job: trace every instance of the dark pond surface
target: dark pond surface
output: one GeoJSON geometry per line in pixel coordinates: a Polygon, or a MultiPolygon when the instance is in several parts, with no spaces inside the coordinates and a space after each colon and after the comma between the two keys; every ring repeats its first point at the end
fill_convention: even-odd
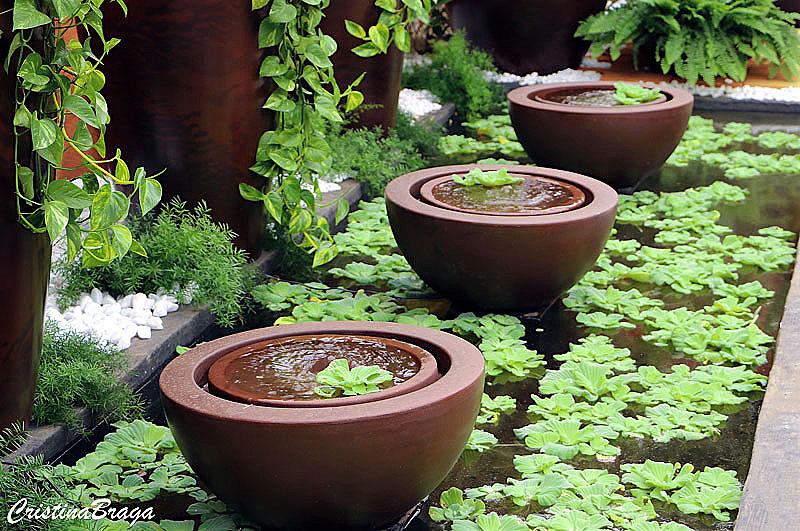
{"type": "MultiPolygon", "coordinates": [[[[640,184],[636,189],[669,192],[707,185],[719,179],[750,190],[748,198],[742,203],[714,207],[722,214],[718,223],[730,227],[736,235],[754,235],[760,228],[776,225],[795,232],[800,231],[800,188],[797,176],[781,175],[762,176],[744,180],[725,179],[722,170],[697,162],[683,168],[666,167],[640,184]]],[[[642,462],[646,459],[694,464],[695,471],[709,465],[735,470],[742,484],[747,476],[762,393],[754,393],[748,402],[721,412],[731,414],[717,436],[697,441],[674,440],[668,443],[657,443],[649,439],[620,439],[621,453],[613,463],[599,463],[593,458],[570,461],[577,468],[605,468],[619,474],[621,464],[642,462]]],[[[503,415],[498,425],[480,425],[481,429],[492,432],[500,442],[495,448],[479,456],[464,455],[438,490],[432,494],[431,501],[437,502],[441,492],[453,486],[465,489],[521,477],[513,466],[513,455],[532,453],[514,435],[513,430],[531,422],[525,411],[533,401],[529,395],[537,391],[538,383],[535,379],[498,386],[486,386],[490,396],[509,395],[517,399],[517,411],[512,415],[503,415]]],[[[557,368],[559,363],[551,356],[567,351],[570,343],[589,334],[588,330],[576,322],[573,314],[557,302],[538,319],[526,321],[529,347],[546,355],[547,369],[557,368]]],[[[761,307],[757,324],[767,333],[776,337],[792,273],[757,273],[753,269],[740,271],[740,284],[757,279],[776,295],[761,307]]],[[[629,348],[638,364],[652,365],[663,371],[680,362],[694,367],[697,363],[645,342],[641,338],[644,331],[638,328],[621,332],[612,337],[616,346],[629,348]]],[[[684,306],[695,309],[708,305],[709,295],[681,295],[671,291],[632,282],[620,288],[636,287],[644,294],[665,300],[666,308],[684,306]]],[[[733,528],[733,523],[719,522],[709,515],[700,517],[669,513],[657,507],[661,515],[699,530],[715,531],[733,528]]],[[[792,129],[781,114],[761,116],[727,113],[717,125],[732,121],[762,123],[756,130],[792,129]],[[775,118],[784,122],[773,126],[775,118]]],[[[652,232],[628,225],[618,225],[618,239],[635,239],[653,247],[652,232]]],[[[487,503],[487,511],[496,510],[500,513],[526,515],[533,510],[515,506],[509,501],[487,503]]],[[[445,529],[441,525],[430,521],[424,511],[407,529],[416,531],[445,529]]],[[[766,364],[756,370],[767,375],[773,358],[771,350],[766,364]]],[[[748,143],[744,150],[759,153],[768,152],[748,143]]],[[[719,119],[714,113],[703,113],[704,117],[719,119]]],[[[800,125],[800,117],[795,117],[794,125],[800,125]]]]}

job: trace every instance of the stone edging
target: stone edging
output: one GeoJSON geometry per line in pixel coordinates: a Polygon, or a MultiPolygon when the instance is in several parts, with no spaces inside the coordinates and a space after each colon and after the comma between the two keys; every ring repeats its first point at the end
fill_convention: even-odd
{"type": "Polygon", "coordinates": [[[800,530],[800,257],[798,255],[781,322],[767,389],[760,411],[750,466],[734,531],[800,530]]]}

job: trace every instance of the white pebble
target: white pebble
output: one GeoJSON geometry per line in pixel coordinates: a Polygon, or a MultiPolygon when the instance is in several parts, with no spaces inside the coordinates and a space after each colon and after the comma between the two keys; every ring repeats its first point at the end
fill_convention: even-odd
{"type": "Polygon", "coordinates": [[[104,294],[102,300],[101,304],[104,305],[117,303],[116,299],[110,295],[108,294],[104,294]]]}
{"type": "Polygon", "coordinates": [[[146,326],[141,326],[137,327],[137,335],[139,338],[144,340],[149,339],[152,337],[152,333],[150,328],[146,326]]]}
{"type": "Polygon", "coordinates": [[[121,305],[116,302],[108,304],[104,304],[102,308],[104,315],[111,315],[120,314],[121,310],[121,305]]]}
{"type": "Polygon", "coordinates": [[[97,288],[93,288],[90,294],[90,296],[93,301],[99,305],[102,304],[103,300],[103,293],[97,288]]]}
{"type": "Polygon", "coordinates": [[[78,307],[71,307],[66,310],[63,315],[63,319],[69,321],[82,318],[82,313],[78,307]]]}
{"type": "Polygon", "coordinates": [[[161,297],[159,296],[161,295],[152,293],[153,294],[148,294],[148,299],[152,299],[152,300],[156,301],[161,297]]]}
{"type": "Polygon", "coordinates": [[[93,302],[91,298],[88,294],[82,294],[79,300],[79,305],[82,312],[88,303],[93,302]]]}
{"type": "Polygon", "coordinates": [[[168,312],[166,304],[168,303],[159,301],[160,302],[155,303],[153,310],[153,316],[158,317],[162,317],[166,316],[168,312]]]}
{"type": "Polygon", "coordinates": [[[138,312],[131,316],[134,323],[138,325],[146,325],[148,321],[153,315],[148,311],[143,310],[138,312]]]}
{"type": "Polygon", "coordinates": [[[166,308],[167,312],[174,312],[179,310],[179,305],[176,303],[169,301],[166,304],[166,308]]]}
{"type": "Polygon", "coordinates": [[[131,339],[129,338],[123,337],[117,344],[117,348],[121,350],[125,350],[131,347],[131,339]]]}
{"type": "Polygon", "coordinates": [[[156,300],[152,299],[153,298],[148,298],[145,302],[144,309],[148,310],[152,310],[156,303],[156,300]]]}
{"type": "Polygon", "coordinates": [[[119,302],[122,308],[131,308],[134,295],[133,294],[129,294],[122,298],[119,302]]]}
{"type": "Polygon", "coordinates": [[[45,317],[48,319],[52,319],[58,321],[65,319],[59,310],[55,308],[50,307],[52,308],[47,308],[45,312],[45,317]]]}
{"type": "Polygon", "coordinates": [[[161,330],[164,328],[162,319],[158,317],[153,316],[144,324],[154,330],[161,330]]]}
{"type": "Polygon", "coordinates": [[[146,295],[142,293],[138,293],[133,296],[131,307],[135,310],[143,310],[148,299],[146,295]]]}
{"type": "Polygon", "coordinates": [[[123,307],[120,312],[120,314],[124,317],[131,317],[135,312],[136,311],[129,307],[123,307]]]}
{"type": "Polygon", "coordinates": [[[101,307],[99,303],[92,301],[87,303],[83,310],[85,314],[90,316],[101,312],[101,307]]]}

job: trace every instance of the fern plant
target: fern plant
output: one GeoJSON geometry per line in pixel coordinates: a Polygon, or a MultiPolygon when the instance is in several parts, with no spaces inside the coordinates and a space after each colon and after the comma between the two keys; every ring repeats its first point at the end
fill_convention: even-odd
{"type": "Polygon", "coordinates": [[[608,48],[612,60],[618,59],[621,49],[632,40],[635,62],[640,51],[652,55],[664,73],[672,71],[693,85],[700,78],[713,87],[716,76],[728,77],[740,82],[746,78],[748,60],[770,63],[770,77],[780,72],[791,81],[800,71],[800,37],[793,25],[800,15],[783,11],[774,5],[774,0],[629,0],[624,5],[612,7],[585,20],[576,32],[576,36],[592,41],[591,52],[596,57],[608,48]]]}

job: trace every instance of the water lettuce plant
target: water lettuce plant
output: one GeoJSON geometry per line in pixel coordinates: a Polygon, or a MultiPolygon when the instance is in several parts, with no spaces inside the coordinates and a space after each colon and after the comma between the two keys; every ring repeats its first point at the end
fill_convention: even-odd
{"type": "Polygon", "coordinates": [[[479,168],[475,168],[464,175],[458,174],[452,175],[453,181],[464,186],[473,186],[478,185],[490,187],[494,187],[517,183],[524,181],[523,177],[509,175],[507,168],[502,168],[498,170],[488,171],[484,171],[479,168]]]}
{"type": "Polygon", "coordinates": [[[662,95],[658,89],[651,89],[638,84],[634,84],[621,82],[617,82],[613,84],[615,89],[614,99],[622,105],[635,105],[653,102],[659,99],[662,95]]]}
{"type": "Polygon", "coordinates": [[[323,397],[330,398],[340,394],[346,396],[362,395],[380,391],[383,385],[392,380],[393,373],[377,366],[357,366],[350,368],[347,359],[335,359],[324,369],[316,374],[316,381],[321,385],[314,388],[314,392],[323,397]]]}

